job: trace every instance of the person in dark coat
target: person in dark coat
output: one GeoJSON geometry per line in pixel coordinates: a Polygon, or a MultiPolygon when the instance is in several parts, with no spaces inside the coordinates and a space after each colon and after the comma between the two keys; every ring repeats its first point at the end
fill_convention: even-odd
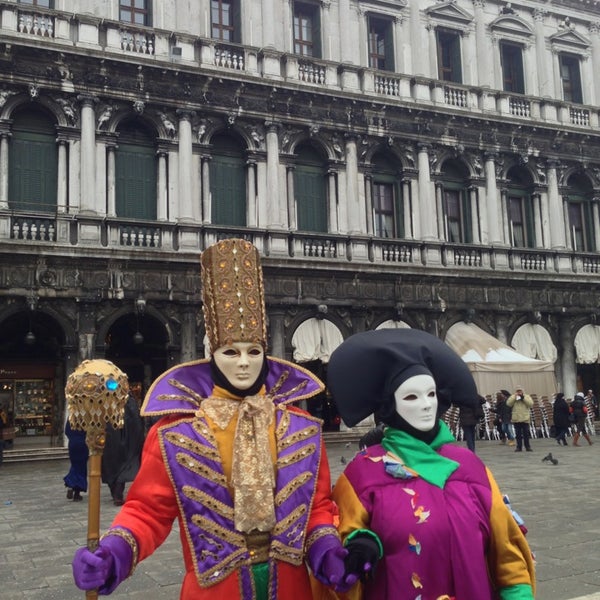
{"type": "Polygon", "coordinates": [[[576,428],[577,430],[573,439],[573,446],[579,446],[578,442],[581,435],[587,440],[589,445],[594,444],[586,430],[585,426],[587,417],[588,409],[585,403],[584,393],[578,392],[575,396],[569,407],[570,413],[574,415],[576,428]]]}
{"type": "Polygon", "coordinates": [[[460,406],[459,419],[460,427],[462,428],[465,441],[469,450],[475,452],[475,445],[476,429],[482,417],[484,416],[483,407],[485,400],[480,394],[477,398],[478,405],[474,407],[468,406],[460,406]]]}
{"type": "Polygon", "coordinates": [[[560,392],[556,394],[553,406],[553,419],[556,430],[556,440],[557,444],[567,446],[568,444],[566,437],[570,426],[569,419],[569,406],[564,397],[564,393],[560,392]]]}
{"type": "Polygon", "coordinates": [[[64,430],[68,440],[68,453],[71,466],[69,471],[63,479],[64,483],[67,488],[67,499],[75,501],[82,501],[81,493],[87,491],[87,466],[89,451],[85,440],[86,436],[85,431],[72,429],[68,419],[64,430]]]}
{"type": "Polygon", "coordinates": [[[108,484],[115,506],[121,506],[124,502],[125,483],[133,481],[139,469],[141,452],[144,441],[145,426],[137,403],[134,397],[130,395],[124,408],[124,426],[120,429],[115,429],[107,424],[106,437],[106,442],[102,458],[102,482],[108,484]]]}

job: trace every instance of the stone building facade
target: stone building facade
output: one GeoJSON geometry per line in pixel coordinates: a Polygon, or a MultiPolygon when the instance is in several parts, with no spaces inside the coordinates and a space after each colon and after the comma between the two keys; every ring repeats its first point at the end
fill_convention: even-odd
{"type": "MultiPolygon", "coordinates": [[[[198,256],[206,246],[227,235],[251,239],[264,257],[271,354],[299,361],[324,376],[329,355],[341,340],[354,332],[401,324],[424,329],[442,337],[455,322],[468,321],[531,357],[555,360],[557,384],[569,396],[579,388],[599,388],[600,182],[600,40],[599,1],[393,0],[203,0],[193,3],[170,0],[21,0],[0,3],[0,327],[0,402],[8,408],[20,436],[59,436],[64,420],[64,384],[67,376],[83,358],[107,357],[127,372],[140,398],[153,378],[171,365],[204,356],[198,256]]],[[[333,429],[337,420],[327,395],[313,407],[333,429]]]]}

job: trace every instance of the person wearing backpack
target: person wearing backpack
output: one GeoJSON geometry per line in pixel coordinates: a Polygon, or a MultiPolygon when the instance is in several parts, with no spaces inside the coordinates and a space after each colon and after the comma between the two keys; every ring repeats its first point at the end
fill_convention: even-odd
{"type": "Polygon", "coordinates": [[[582,392],[578,392],[571,403],[569,408],[570,414],[574,415],[575,419],[575,425],[577,430],[572,441],[574,446],[579,446],[578,442],[581,435],[588,441],[589,445],[593,444],[590,437],[585,428],[585,423],[588,410],[585,401],[584,395],[582,392]]]}

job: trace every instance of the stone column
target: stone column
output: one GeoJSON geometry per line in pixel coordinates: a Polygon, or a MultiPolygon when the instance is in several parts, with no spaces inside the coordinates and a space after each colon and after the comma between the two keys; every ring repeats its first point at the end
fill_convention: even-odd
{"type": "Polygon", "coordinates": [[[248,159],[246,163],[247,195],[247,227],[258,227],[257,217],[258,215],[257,208],[256,185],[256,160],[252,159],[248,159]]]}
{"type": "Polygon", "coordinates": [[[329,169],[328,172],[329,200],[329,232],[339,232],[338,214],[337,210],[338,204],[337,191],[337,187],[336,183],[337,179],[337,171],[334,169],[329,169]]]}
{"type": "Polygon", "coordinates": [[[565,229],[565,222],[563,218],[563,208],[558,186],[557,170],[558,164],[556,161],[548,161],[547,166],[548,204],[550,219],[550,245],[552,249],[564,249],[566,246],[565,229]]]}
{"type": "Polygon", "coordinates": [[[68,176],[67,153],[67,140],[59,137],[57,141],[58,147],[58,158],[57,181],[57,213],[67,213],[68,192],[67,194],[68,176]]]}
{"type": "Polygon", "coordinates": [[[594,246],[596,252],[600,251],[600,221],[599,208],[598,204],[600,201],[600,197],[593,197],[592,209],[593,221],[592,227],[594,234],[594,246]]]}
{"type": "Polygon", "coordinates": [[[422,42],[423,32],[421,21],[421,12],[419,6],[420,2],[409,2],[410,42],[412,66],[412,71],[415,76],[429,76],[428,70],[427,57],[426,53],[422,51],[423,46],[422,42]]]}
{"type": "MultiPolygon", "coordinates": [[[[438,79],[437,49],[436,31],[435,27],[432,23],[428,23],[426,27],[428,38],[429,62],[429,72],[424,75],[434,79],[438,79]]],[[[415,48],[423,49],[426,46],[420,38],[415,48]]],[[[422,38],[422,31],[419,37],[422,38]]]]}
{"type": "Polygon", "coordinates": [[[534,211],[535,238],[535,248],[544,248],[543,239],[543,235],[542,222],[543,220],[542,213],[541,196],[539,192],[537,192],[532,195],[532,199],[534,211]]]}
{"type": "Polygon", "coordinates": [[[342,63],[352,64],[356,65],[360,64],[359,54],[360,48],[357,42],[359,38],[359,30],[357,20],[357,14],[355,9],[349,0],[339,0],[339,9],[338,7],[339,20],[340,58],[342,63]]]}
{"type": "Polygon", "coordinates": [[[279,178],[279,155],[278,124],[273,122],[267,122],[266,142],[267,158],[267,216],[269,221],[265,223],[259,223],[259,227],[266,227],[278,229],[282,229],[284,225],[281,213],[285,214],[285,208],[280,207],[279,178]]]}
{"type": "Polygon", "coordinates": [[[157,151],[158,162],[157,169],[157,221],[164,221],[168,220],[168,214],[167,167],[167,152],[164,148],[157,151]]]}
{"type": "Polygon", "coordinates": [[[211,213],[212,209],[211,205],[210,184],[210,168],[209,168],[211,157],[207,156],[203,156],[201,169],[202,175],[202,211],[203,223],[212,223],[212,218],[211,213]]]}
{"type": "Polygon", "coordinates": [[[486,199],[488,214],[488,222],[489,244],[506,244],[501,235],[501,225],[503,222],[501,208],[498,201],[498,193],[496,181],[495,156],[493,153],[487,153],[484,158],[485,162],[484,168],[486,183],[486,199]]]}
{"type": "MultiPolygon", "coordinates": [[[[447,220],[443,203],[443,185],[440,181],[435,184],[435,214],[437,217],[435,220],[437,227],[437,237],[441,240],[448,240],[447,220]]],[[[432,222],[435,219],[431,218],[432,222]]]]}
{"type": "Polygon", "coordinates": [[[489,67],[492,61],[489,55],[489,49],[490,45],[489,40],[486,35],[486,25],[483,10],[484,4],[484,0],[473,0],[474,10],[476,49],[477,75],[479,81],[475,84],[481,87],[494,87],[493,82],[493,71],[489,67]]]}
{"type": "Polygon", "coordinates": [[[346,202],[348,213],[348,220],[347,229],[348,233],[364,233],[365,227],[364,228],[365,212],[359,203],[357,186],[358,172],[358,167],[356,141],[355,137],[348,135],[346,138],[345,150],[346,160],[346,202]]]}
{"type": "Polygon", "coordinates": [[[270,344],[270,350],[269,354],[284,359],[286,358],[285,347],[285,309],[278,307],[269,307],[268,312],[268,318],[269,326],[268,328],[270,344]]]}
{"type": "Polygon", "coordinates": [[[435,203],[432,194],[430,173],[429,154],[430,146],[426,144],[418,144],[418,189],[419,211],[419,228],[422,240],[434,240],[438,238],[437,224],[435,215],[437,214],[435,203]]]}
{"type": "MultiPolygon", "coordinates": [[[[275,24],[273,21],[273,17],[275,9],[273,0],[261,0],[262,12],[262,47],[269,48],[275,48],[275,24]]],[[[284,10],[291,10],[293,6],[291,2],[285,6],[284,10]]]]}
{"type": "Polygon", "coordinates": [[[197,333],[196,314],[196,309],[192,306],[186,306],[182,312],[181,341],[181,362],[188,362],[197,359],[197,341],[196,337],[197,333]]]}
{"type": "Polygon", "coordinates": [[[0,135],[0,210],[4,210],[8,209],[8,191],[9,167],[8,150],[9,146],[8,141],[11,134],[8,132],[1,132],[0,135]]]}
{"type": "Polygon", "coordinates": [[[495,318],[496,324],[496,332],[495,337],[501,342],[507,345],[510,345],[508,339],[508,330],[509,316],[504,314],[496,314],[495,318]]]}
{"type": "Polygon", "coordinates": [[[106,144],[107,162],[107,217],[116,217],[116,167],[115,156],[116,144],[106,144]]]}
{"type": "Polygon", "coordinates": [[[472,241],[472,243],[476,244],[480,244],[481,242],[479,227],[479,214],[478,205],[477,190],[476,186],[471,185],[469,189],[471,212],[472,241]]]}
{"type": "Polygon", "coordinates": [[[93,192],[96,188],[95,183],[95,144],[95,120],[94,103],[98,100],[94,97],[79,94],[78,99],[81,104],[81,135],[80,158],[80,211],[83,213],[94,214],[105,211],[99,211],[94,202],[95,196],[93,192]]]}
{"type": "Polygon", "coordinates": [[[179,118],[178,129],[178,167],[179,189],[179,219],[183,221],[193,221],[192,193],[192,187],[190,179],[192,171],[192,127],[191,123],[193,115],[192,111],[180,109],[176,111],[179,118]]]}
{"type": "Polygon", "coordinates": [[[369,173],[365,173],[364,177],[365,185],[365,194],[366,210],[367,226],[366,233],[369,235],[375,235],[374,214],[372,194],[372,175],[369,173]]]}
{"type": "MultiPolygon", "coordinates": [[[[600,72],[600,21],[596,21],[591,23],[589,28],[591,36],[591,49],[592,71],[596,73],[600,72]]],[[[593,84],[594,97],[589,104],[599,105],[600,101],[600,78],[596,76],[592,78],[593,84]]]]}
{"type": "Polygon", "coordinates": [[[576,383],[577,379],[576,359],[575,352],[572,318],[566,316],[559,320],[560,358],[560,362],[562,381],[559,381],[559,387],[564,393],[566,398],[572,398],[577,391],[576,383]]]}
{"type": "Polygon", "coordinates": [[[535,24],[536,67],[538,79],[539,95],[543,97],[553,97],[553,88],[552,73],[548,71],[548,67],[550,54],[546,51],[546,36],[544,26],[544,19],[548,12],[545,8],[535,8],[533,13],[535,24]]]}
{"type": "Polygon", "coordinates": [[[402,199],[403,213],[400,217],[403,219],[404,225],[404,239],[414,239],[414,234],[412,225],[411,198],[411,180],[406,177],[401,180],[402,190],[402,199]]]}
{"type": "Polygon", "coordinates": [[[292,165],[287,165],[286,168],[287,193],[288,213],[288,227],[290,231],[297,231],[297,215],[294,191],[294,173],[295,167],[292,165]]]}

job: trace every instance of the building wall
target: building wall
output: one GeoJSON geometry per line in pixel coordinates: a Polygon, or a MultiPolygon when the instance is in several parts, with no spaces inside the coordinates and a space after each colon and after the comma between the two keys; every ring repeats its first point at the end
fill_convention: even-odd
{"type": "MultiPolygon", "coordinates": [[[[350,2],[343,0],[311,4],[265,0],[242,3],[238,44],[211,39],[210,2],[150,2],[148,27],[119,22],[117,2],[56,2],[52,8],[0,1],[0,318],[22,313],[25,333],[32,298],[43,323],[56,323],[55,359],[67,375],[81,359],[105,354],[114,328],[150,319],[146,339],[156,327],[160,358],[142,358],[165,366],[203,356],[198,254],[222,235],[243,235],[255,243],[264,257],[272,352],[293,359],[292,337],[299,324],[315,316],[331,321],[345,336],[397,318],[442,336],[455,321],[468,318],[507,343],[523,323],[536,322],[548,330],[558,350],[556,369],[559,387],[571,396],[579,385],[595,387],[600,377],[588,369],[585,382],[578,381],[574,338],[582,326],[596,323],[600,260],[598,200],[600,187],[598,81],[592,76],[600,67],[600,7],[567,0],[548,2],[350,2]],[[15,114],[40,106],[57,129],[56,206],[54,211],[23,210],[10,195],[8,181],[14,165],[15,114]],[[153,137],[156,156],[155,220],[126,219],[117,211],[116,170],[124,141],[120,132],[127,121],[137,124],[153,137]],[[213,217],[215,141],[225,134],[236,140],[244,162],[245,226],[225,225],[213,217]],[[326,226],[323,232],[304,228],[298,204],[302,149],[309,146],[320,157],[326,226]],[[293,13],[303,7],[318,20],[316,57],[299,56],[293,52],[293,13]],[[461,81],[438,80],[438,33],[457,37],[461,81]],[[501,58],[503,43],[520,49],[524,93],[505,90],[501,58]],[[516,188],[526,190],[530,245],[519,245],[509,207],[516,188]],[[376,193],[385,187],[404,201],[391,220],[398,234],[383,236],[376,193]],[[581,99],[565,101],[560,66],[563,55],[579,69],[581,99]],[[385,39],[385,68],[369,68],[368,25],[375,23],[385,39]],[[447,201],[455,187],[460,192],[462,239],[456,241],[447,201]],[[570,205],[577,191],[589,223],[574,223],[570,205]],[[73,342],[63,323],[72,323],[73,342]],[[572,186],[584,181],[583,195],[572,186]],[[587,244],[581,248],[579,226],[587,244]],[[140,298],[148,308],[138,312],[140,298]]],[[[57,381],[59,410],[64,403],[57,381]]]]}

